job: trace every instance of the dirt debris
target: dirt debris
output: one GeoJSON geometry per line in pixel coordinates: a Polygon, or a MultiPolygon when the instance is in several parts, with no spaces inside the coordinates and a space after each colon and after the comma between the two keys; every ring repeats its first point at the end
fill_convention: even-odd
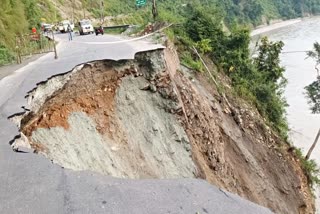
{"type": "Polygon", "coordinates": [[[263,120],[256,111],[240,100],[228,97],[229,104],[226,104],[224,100],[215,92],[209,93],[215,89],[210,84],[204,83],[205,79],[201,79],[195,83],[192,82],[182,74],[178,74],[176,77],[185,107],[189,122],[184,124],[186,130],[193,147],[193,157],[196,162],[200,172],[201,177],[217,185],[257,203],[270,208],[277,213],[314,213],[313,199],[307,184],[306,178],[303,174],[301,167],[293,155],[287,152],[288,146],[283,142],[264,124],[263,120]]]}

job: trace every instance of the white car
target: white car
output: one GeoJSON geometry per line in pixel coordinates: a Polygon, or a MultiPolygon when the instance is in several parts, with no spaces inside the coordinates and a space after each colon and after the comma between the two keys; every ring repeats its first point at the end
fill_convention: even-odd
{"type": "Polygon", "coordinates": [[[91,21],[87,20],[81,20],[79,23],[79,31],[80,35],[88,34],[93,33],[94,33],[94,29],[91,23],[91,21]]]}
{"type": "Polygon", "coordinates": [[[53,25],[45,23],[41,23],[41,28],[43,32],[48,32],[52,31],[53,27],[53,25]]]}
{"type": "Polygon", "coordinates": [[[68,20],[65,20],[59,23],[59,30],[61,33],[65,33],[68,32],[68,25],[70,25],[70,26],[73,31],[74,27],[74,24],[72,23],[68,20]]]}

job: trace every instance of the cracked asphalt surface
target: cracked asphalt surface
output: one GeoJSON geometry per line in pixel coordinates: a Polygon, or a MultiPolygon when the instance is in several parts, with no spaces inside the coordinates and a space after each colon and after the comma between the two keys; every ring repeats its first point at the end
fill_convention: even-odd
{"type": "Polygon", "coordinates": [[[133,180],[113,178],[86,171],[78,172],[64,169],[57,165],[52,164],[49,160],[42,156],[26,151],[26,153],[14,153],[8,143],[19,133],[17,127],[6,118],[23,111],[22,107],[27,107],[25,96],[27,92],[35,88],[37,83],[44,81],[52,76],[70,71],[77,65],[94,60],[109,59],[117,60],[124,59],[133,59],[135,53],[164,47],[144,41],[139,41],[110,44],[106,43],[122,40],[114,36],[97,36],[92,35],[75,37],[72,42],[67,42],[67,35],[56,35],[59,40],[58,51],[58,59],[54,60],[53,53],[47,54],[17,70],[0,80],[0,191],[0,213],[13,213],[33,214],[42,213],[89,213],[142,214],[187,213],[194,214],[213,213],[218,214],[222,213],[235,214],[263,214],[272,213],[271,211],[211,185],[203,180],[193,179],[158,180],[133,180]]]}

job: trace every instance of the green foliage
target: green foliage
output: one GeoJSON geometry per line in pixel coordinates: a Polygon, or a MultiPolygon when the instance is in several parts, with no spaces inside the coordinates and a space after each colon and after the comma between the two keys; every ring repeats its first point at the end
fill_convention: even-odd
{"type": "Polygon", "coordinates": [[[307,57],[313,58],[316,62],[316,64],[315,68],[317,69],[317,67],[320,63],[320,44],[317,42],[315,42],[314,45],[313,50],[307,52],[307,57]]]}
{"type": "Polygon", "coordinates": [[[284,45],[283,42],[271,42],[265,37],[261,39],[261,43],[258,48],[259,54],[254,60],[254,67],[260,73],[257,75],[255,75],[255,79],[260,80],[254,86],[255,89],[253,90],[258,101],[259,108],[262,113],[267,116],[267,117],[282,135],[286,135],[288,129],[285,117],[285,112],[286,102],[282,95],[282,91],[285,86],[287,81],[283,76],[285,69],[280,66],[280,56],[279,56],[284,45]]]}
{"type": "Polygon", "coordinates": [[[39,3],[35,0],[22,0],[23,3],[25,8],[25,15],[30,27],[40,27],[41,12],[40,9],[37,4],[39,3]]]}
{"type": "Polygon", "coordinates": [[[10,48],[14,47],[15,41],[15,35],[24,32],[27,28],[28,24],[26,19],[25,16],[23,4],[19,1],[5,0],[3,0],[0,5],[1,16],[0,17],[0,44],[5,45],[10,48]]]}
{"type": "Polygon", "coordinates": [[[263,75],[267,82],[268,81],[274,82],[282,78],[283,78],[283,74],[285,70],[283,67],[279,66],[280,64],[280,58],[279,56],[284,45],[283,41],[277,42],[270,42],[267,37],[265,37],[261,39],[261,43],[258,49],[259,53],[257,58],[255,58],[254,62],[256,67],[259,71],[263,72],[263,75]]]}
{"type": "Polygon", "coordinates": [[[9,62],[12,58],[9,50],[14,50],[15,46],[15,34],[22,34],[26,30],[28,25],[27,21],[25,17],[24,9],[24,5],[18,0],[2,0],[0,7],[1,14],[0,19],[0,43],[1,51],[0,58],[1,64],[5,64],[9,62]]]}
{"type": "Polygon", "coordinates": [[[316,62],[315,68],[317,72],[317,80],[316,80],[309,85],[305,87],[306,93],[308,100],[309,105],[310,103],[310,108],[313,114],[314,113],[320,113],[320,79],[319,68],[318,68],[320,64],[320,45],[317,41],[315,44],[314,42],[314,47],[312,51],[308,51],[307,54],[308,57],[313,58],[316,62]]]}
{"type": "Polygon", "coordinates": [[[311,186],[312,187],[313,187],[320,184],[320,177],[319,179],[320,174],[320,170],[315,161],[316,160],[309,160],[305,159],[305,158],[301,150],[302,149],[299,149],[295,148],[295,153],[299,159],[300,161],[305,174],[311,186]]]}
{"type": "Polygon", "coordinates": [[[196,43],[196,48],[199,49],[202,54],[204,54],[212,51],[211,40],[209,39],[204,39],[196,43]]]}
{"type": "Polygon", "coordinates": [[[287,19],[298,17],[300,17],[305,14],[318,14],[320,11],[320,0],[247,0],[243,1],[237,0],[224,0],[219,3],[223,8],[223,10],[227,12],[228,16],[225,17],[227,23],[230,24],[236,20],[237,23],[250,23],[255,26],[261,23],[263,17],[267,19],[267,20],[280,18],[287,19]]]}
{"type": "Polygon", "coordinates": [[[1,50],[0,57],[0,64],[4,64],[8,63],[14,59],[12,53],[15,49],[16,35],[19,35],[29,33],[30,28],[34,26],[40,26],[40,19],[42,15],[39,5],[45,5],[45,8],[50,8],[48,0],[41,1],[39,0],[2,0],[0,6],[1,15],[0,18],[0,46],[1,50]]]}
{"type": "Polygon", "coordinates": [[[196,42],[199,42],[204,39],[210,39],[212,44],[216,44],[220,43],[223,38],[224,34],[222,30],[222,17],[217,14],[214,14],[210,15],[204,8],[198,7],[194,7],[194,5],[188,5],[187,9],[187,13],[192,15],[187,19],[187,20],[184,25],[186,31],[189,37],[196,42]]]}
{"type": "Polygon", "coordinates": [[[13,61],[14,60],[14,56],[12,54],[8,49],[3,46],[0,46],[0,65],[4,65],[9,63],[13,61]]]}
{"type": "Polygon", "coordinates": [[[193,59],[192,54],[191,56],[190,52],[184,52],[181,57],[182,63],[184,65],[194,70],[198,71],[203,72],[204,68],[203,65],[200,60],[193,59]]]}
{"type": "MultiPolygon", "coordinates": [[[[271,42],[266,38],[262,39],[258,49],[260,54],[255,58],[251,60],[249,48],[250,37],[248,28],[238,27],[232,28],[230,33],[227,34],[222,30],[221,19],[218,13],[216,18],[214,15],[209,16],[205,9],[197,7],[189,7],[188,15],[184,25],[187,36],[197,45],[200,50],[205,46],[205,51],[201,51],[203,55],[206,51],[218,65],[231,77],[234,89],[242,96],[248,99],[255,104],[260,112],[271,124],[283,138],[287,137],[288,128],[285,116],[285,111],[286,103],[282,95],[283,89],[287,82],[283,76],[284,68],[280,66],[280,54],[284,44],[281,42],[271,42]]],[[[189,58],[184,56],[184,60],[190,64],[189,58]]]]}
{"type": "MultiPolygon", "coordinates": [[[[243,24],[251,24],[254,26],[260,25],[263,20],[279,19],[281,18],[286,19],[300,17],[306,14],[316,14],[320,13],[320,0],[222,0],[195,0],[191,1],[179,0],[158,0],[157,2],[159,14],[159,20],[165,20],[174,22],[181,18],[181,14],[185,14],[185,7],[186,3],[191,4],[194,6],[201,6],[210,12],[213,8],[218,9],[219,13],[221,14],[224,21],[228,26],[232,26],[234,23],[243,24]]],[[[141,8],[136,8],[134,0],[105,0],[103,9],[106,16],[112,16],[122,14],[134,14],[145,8],[151,9],[151,1],[147,1],[147,5],[141,8]]],[[[101,13],[100,4],[100,0],[81,0],[86,2],[85,5],[98,19],[101,13]]]]}
{"type": "Polygon", "coordinates": [[[310,110],[311,110],[313,114],[320,114],[320,76],[318,76],[317,80],[313,82],[309,85],[305,87],[306,93],[308,100],[308,102],[310,106],[310,110]]]}

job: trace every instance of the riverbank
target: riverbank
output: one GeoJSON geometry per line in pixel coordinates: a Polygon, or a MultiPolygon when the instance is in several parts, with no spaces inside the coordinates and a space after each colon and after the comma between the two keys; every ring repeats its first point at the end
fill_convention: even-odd
{"type": "Polygon", "coordinates": [[[295,24],[296,24],[302,21],[304,19],[299,18],[297,19],[293,19],[284,21],[280,21],[269,25],[263,25],[253,30],[250,35],[252,37],[261,34],[271,31],[279,29],[285,27],[295,24]]]}
{"type": "MultiPolygon", "coordinates": [[[[281,54],[281,65],[286,68],[285,76],[288,81],[284,95],[289,106],[287,108],[287,119],[290,127],[289,138],[293,145],[302,149],[304,156],[312,144],[319,128],[320,114],[311,114],[308,103],[304,93],[305,93],[304,87],[312,82],[316,79],[316,72],[314,69],[315,62],[311,59],[305,59],[307,55],[303,52],[295,52],[297,53],[285,54],[281,54]]],[[[283,52],[289,52],[297,50],[311,50],[315,41],[319,40],[320,28],[320,17],[302,18],[302,22],[283,29],[274,31],[271,33],[266,33],[272,42],[282,40],[285,44],[283,52]]],[[[319,145],[317,145],[310,159],[315,159],[316,163],[320,166],[320,154],[319,145]]],[[[315,186],[316,204],[317,214],[320,214],[320,189],[315,186]]]]}

